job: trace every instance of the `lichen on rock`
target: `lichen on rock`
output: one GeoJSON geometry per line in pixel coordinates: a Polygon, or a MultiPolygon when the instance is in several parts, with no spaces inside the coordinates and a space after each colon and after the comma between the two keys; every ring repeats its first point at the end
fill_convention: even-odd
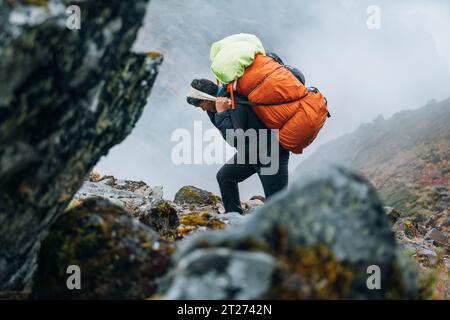
{"type": "Polygon", "coordinates": [[[153,294],[157,289],[157,279],[166,273],[170,264],[171,255],[174,249],[170,243],[160,239],[157,233],[137,220],[121,208],[103,199],[88,199],[78,206],[62,215],[52,227],[47,238],[43,241],[38,260],[38,264],[33,291],[33,297],[41,299],[143,299],[153,294]],[[67,277],[66,269],[70,265],[75,265],[80,268],[82,276],[82,290],[69,290],[66,285],[67,277]]]}
{"type": "Polygon", "coordinates": [[[176,193],[174,198],[174,202],[178,204],[192,204],[211,205],[215,205],[219,201],[219,197],[208,191],[203,190],[193,186],[184,186],[176,193]]]}
{"type": "Polygon", "coordinates": [[[177,228],[179,225],[179,218],[177,214],[177,210],[168,202],[164,200],[157,200],[147,207],[149,208],[142,209],[139,215],[139,220],[152,228],[156,231],[165,239],[171,240],[175,240],[178,236],[177,232],[177,228]]]}

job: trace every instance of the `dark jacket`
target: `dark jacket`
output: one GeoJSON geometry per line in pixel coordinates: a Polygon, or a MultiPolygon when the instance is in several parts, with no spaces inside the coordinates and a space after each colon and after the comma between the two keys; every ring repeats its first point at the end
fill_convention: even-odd
{"type": "MultiPolygon", "coordinates": [[[[246,141],[246,159],[248,159],[248,154],[249,150],[255,150],[257,151],[260,146],[259,139],[260,137],[259,130],[262,129],[268,130],[263,122],[259,119],[250,106],[240,103],[240,102],[248,100],[245,97],[235,92],[235,109],[229,109],[223,112],[218,113],[214,112],[207,112],[210,119],[214,126],[220,131],[222,136],[226,139],[226,130],[231,129],[236,130],[241,128],[244,132],[249,129],[255,129],[257,133],[257,146],[252,146],[257,149],[250,148],[248,138],[246,141]]],[[[267,143],[263,145],[265,154],[270,155],[271,135],[269,130],[267,133],[267,143]]],[[[290,152],[279,146],[280,157],[284,154],[288,154],[290,152]]],[[[236,138],[231,146],[237,148],[237,140],[236,138]]],[[[221,96],[226,96],[229,94],[224,94],[221,96]]]]}

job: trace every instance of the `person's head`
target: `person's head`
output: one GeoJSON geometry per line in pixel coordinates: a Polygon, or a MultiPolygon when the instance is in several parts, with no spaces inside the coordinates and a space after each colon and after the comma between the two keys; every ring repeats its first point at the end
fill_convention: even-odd
{"type": "MultiPolygon", "coordinates": [[[[217,94],[218,86],[213,82],[209,80],[205,79],[194,79],[191,83],[191,87],[215,97],[217,94]]],[[[213,101],[198,99],[190,97],[187,97],[187,102],[192,105],[199,107],[204,110],[213,112],[216,111],[215,102],[213,101]]]]}

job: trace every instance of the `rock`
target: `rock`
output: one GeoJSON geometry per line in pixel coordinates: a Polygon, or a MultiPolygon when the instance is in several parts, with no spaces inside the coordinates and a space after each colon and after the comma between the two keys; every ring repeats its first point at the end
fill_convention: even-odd
{"type": "Polygon", "coordinates": [[[422,265],[428,266],[432,266],[436,265],[438,261],[438,257],[437,253],[433,250],[425,248],[419,248],[416,250],[416,254],[418,258],[422,265]]]}
{"type": "Polygon", "coordinates": [[[85,199],[94,198],[101,198],[106,199],[128,211],[132,215],[137,217],[140,221],[159,233],[162,238],[166,240],[175,240],[178,236],[177,228],[179,225],[179,220],[177,210],[172,204],[167,201],[161,199],[162,195],[162,187],[151,188],[142,181],[121,180],[111,176],[106,176],[96,183],[92,182],[85,182],[72,201],[69,205],[71,208],[82,203],[85,199]]]}
{"type": "Polygon", "coordinates": [[[212,212],[205,211],[201,212],[193,212],[186,214],[181,215],[180,220],[180,225],[178,229],[178,234],[180,238],[186,237],[187,235],[191,235],[195,231],[203,231],[220,229],[224,229],[227,224],[217,217],[222,216],[222,215],[213,214],[212,212]]]}
{"type": "Polygon", "coordinates": [[[264,202],[259,199],[251,199],[247,201],[242,203],[242,208],[244,209],[245,213],[248,213],[265,204],[264,203],[264,202]]]}
{"type": "Polygon", "coordinates": [[[89,199],[79,206],[61,216],[52,227],[47,238],[43,241],[38,260],[38,264],[33,291],[33,297],[41,299],[144,299],[153,294],[157,289],[157,279],[165,274],[170,264],[170,259],[173,249],[171,245],[159,239],[158,234],[131,216],[121,208],[103,199],[89,199]],[[66,268],[70,265],[78,265],[81,271],[81,282],[82,290],[68,290],[66,286],[67,277],[66,268]]]}
{"type": "Polygon", "coordinates": [[[447,217],[443,223],[443,227],[450,227],[450,217],[447,217]]]}
{"type": "Polygon", "coordinates": [[[0,291],[21,290],[29,286],[36,264],[36,258],[40,243],[51,225],[67,206],[85,178],[96,163],[111,147],[120,142],[129,134],[142,113],[162,59],[162,56],[130,53],[130,49],[134,42],[147,8],[147,0],[139,0],[128,2],[118,0],[104,1],[77,1],[81,11],[81,30],[72,31],[66,28],[65,0],[54,0],[30,7],[23,1],[15,1],[12,7],[0,0],[0,23],[2,31],[0,37],[0,291]],[[37,11],[38,15],[26,15],[27,8],[37,11]]]}
{"type": "Polygon", "coordinates": [[[106,199],[122,207],[136,216],[138,216],[156,201],[161,200],[162,194],[162,187],[156,187],[152,188],[142,181],[123,180],[110,176],[105,176],[97,182],[86,181],[74,196],[74,199],[82,200],[93,197],[98,197],[106,199]]]}
{"type": "Polygon", "coordinates": [[[168,202],[164,200],[158,200],[150,205],[147,209],[143,209],[139,215],[139,220],[145,224],[149,226],[158,232],[164,239],[173,240],[177,239],[177,228],[179,225],[179,219],[177,214],[177,210],[168,202]]]}
{"type": "Polygon", "coordinates": [[[395,223],[399,218],[401,216],[401,212],[392,207],[384,207],[385,212],[392,224],[396,224],[395,223]]]}
{"type": "Polygon", "coordinates": [[[450,258],[445,258],[444,261],[444,263],[447,269],[450,271],[450,258]]]}
{"type": "Polygon", "coordinates": [[[227,226],[239,226],[243,225],[246,220],[251,216],[249,215],[243,215],[237,212],[230,212],[218,215],[219,219],[224,222],[227,226]]]}
{"type": "Polygon", "coordinates": [[[443,234],[438,230],[434,228],[433,228],[425,235],[425,239],[430,239],[439,244],[447,244],[448,241],[446,236],[443,234]]]}
{"type": "Polygon", "coordinates": [[[98,170],[94,168],[91,172],[89,176],[89,181],[92,182],[99,182],[102,178],[103,177],[101,173],[98,170]]]}
{"type": "Polygon", "coordinates": [[[208,205],[215,205],[219,201],[219,197],[210,192],[191,186],[184,186],[175,194],[174,201],[177,204],[187,204],[208,205]]]}
{"type": "Polygon", "coordinates": [[[376,192],[364,179],[343,169],[333,169],[314,180],[304,180],[269,200],[264,206],[255,211],[241,227],[201,234],[183,243],[175,258],[176,270],[173,283],[166,297],[177,299],[210,299],[208,285],[214,287],[214,298],[237,299],[243,297],[251,297],[255,299],[295,299],[326,298],[365,299],[400,298],[418,298],[418,283],[415,271],[405,261],[397,248],[391,227],[376,192]],[[263,259],[267,261],[259,275],[260,287],[255,291],[249,286],[236,284],[242,281],[240,272],[230,272],[230,265],[243,264],[248,271],[257,268],[263,259]],[[367,268],[372,265],[380,266],[382,282],[381,290],[368,290],[366,283],[368,277],[367,268]],[[268,256],[274,257],[276,264],[271,263],[268,256]],[[254,253],[264,254],[255,260],[254,253]],[[190,284],[188,289],[179,284],[190,284]]]}
{"type": "Polygon", "coordinates": [[[266,199],[264,196],[259,195],[255,195],[251,197],[250,200],[259,200],[264,203],[266,199]]]}
{"type": "Polygon", "coordinates": [[[162,199],[164,194],[163,191],[163,187],[161,186],[154,186],[152,190],[151,197],[155,199],[162,199]]]}
{"type": "Polygon", "coordinates": [[[402,218],[397,220],[393,227],[393,230],[397,232],[399,231],[403,231],[409,238],[413,238],[421,235],[423,231],[421,229],[414,219],[414,217],[409,217],[407,218],[402,218]]]}
{"type": "Polygon", "coordinates": [[[270,255],[259,252],[249,252],[234,250],[224,248],[210,249],[200,249],[195,251],[179,263],[176,271],[180,276],[177,277],[165,297],[165,299],[177,299],[180,297],[208,297],[208,299],[226,299],[231,295],[236,299],[257,299],[264,295],[270,290],[271,282],[270,280],[273,275],[276,268],[276,260],[270,255]],[[210,266],[206,271],[204,265],[210,266]]]}
{"type": "Polygon", "coordinates": [[[72,208],[87,199],[92,198],[101,198],[106,199],[128,211],[132,215],[139,218],[140,221],[156,230],[163,238],[174,240],[177,235],[176,229],[178,226],[178,220],[177,211],[172,204],[161,199],[162,195],[162,187],[158,187],[152,188],[142,181],[137,181],[116,179],[114,176],[104,176],[97,182],[86,181],[74,197],[68,207],[72,208]]]}

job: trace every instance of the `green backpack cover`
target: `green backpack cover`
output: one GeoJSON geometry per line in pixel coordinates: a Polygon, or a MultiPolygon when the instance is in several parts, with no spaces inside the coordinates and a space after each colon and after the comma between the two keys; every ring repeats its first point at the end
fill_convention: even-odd
{"type": "Polygon", "coordinates": [[[223,84],[227,84],[240,78],[244,73],[245,69],[253,63],[255,55],[259,53],[265,55],[265,51],[261,41],[254,35],[241,33],[239,34],[232,35],[212,44],[210,54],[210,58],[212,62],[211,69],[216,78],[223,84]]]}

